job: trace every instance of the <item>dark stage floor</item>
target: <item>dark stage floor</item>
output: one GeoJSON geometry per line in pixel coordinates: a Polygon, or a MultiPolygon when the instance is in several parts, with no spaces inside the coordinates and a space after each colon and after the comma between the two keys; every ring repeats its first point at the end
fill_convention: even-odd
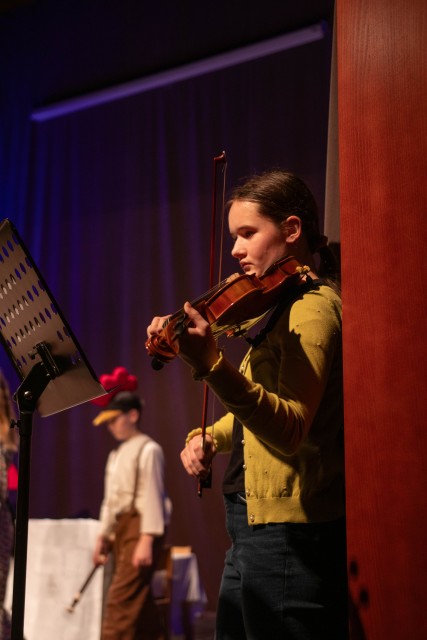
{"type": "Polygon", "coordinates": [[[201,614],[194,622],[193,627],[193,636],[192,640],[213,640],[214,636],[215,622],[215,612],[207,611],[201,614]]]}

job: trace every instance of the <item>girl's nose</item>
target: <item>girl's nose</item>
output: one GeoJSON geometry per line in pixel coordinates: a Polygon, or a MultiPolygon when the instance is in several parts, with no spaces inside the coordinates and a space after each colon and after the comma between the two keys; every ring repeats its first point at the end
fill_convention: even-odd
{"type": "Polygon", "coordinates": [[[232,257],[239,259],[245,255],[245,251],[244,246],[240,239],[238,237],[234,243],[231,253],[232,257]]]}

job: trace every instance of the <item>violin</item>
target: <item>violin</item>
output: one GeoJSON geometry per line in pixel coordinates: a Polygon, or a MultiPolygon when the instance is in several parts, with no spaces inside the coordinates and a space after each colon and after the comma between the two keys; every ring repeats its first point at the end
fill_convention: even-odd
{"type": "MultiPolygon", "coordinates": [[[[292,255],[274,262],[261,277],[251,274],[234,274],[192,302],[192,306],[207,320],[215,337],[225,333],[229,338],[241,336],[279,302],[281,296],[290,286],[296,284],[309,269],[301,265],[292,255]]],[[[147,340],[145,345],[149,356],[153,357],[152,365],[154,369],[160,369],[177,356],[179,349],[177,342],[180,334],[185,330],[187,317],[182,308],[166,320],[160,332],[147,340]]]]}

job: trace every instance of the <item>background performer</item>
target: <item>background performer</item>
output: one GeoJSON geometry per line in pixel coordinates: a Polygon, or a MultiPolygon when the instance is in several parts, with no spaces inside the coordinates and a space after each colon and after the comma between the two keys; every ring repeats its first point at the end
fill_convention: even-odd
{"type": "Polygon", "coordinates": [[[163,622],[152,597],[150,583],[164,539],[171,512],[171,504],[164,487],[164,458],[161,446],[139,429],[143,402],[134,391],[138,381],[122,367],[118,367],[109,375],[100,377],[101,382],[108,390],[119,383],[121,391],[107,397],[108,403],[93,421],[94,425],[106,424],[113,437],[122,444],[108,456],[105,473],[105,491],[100,513],[101,529],[93,555],[94,564],[104,564],[111,550],[114,557],[114,569],[107,595],[102,624],[101,640],[163,640],[166,636],[163,622]],[[108,378],[109,386],[105,385],[108,378]]]}

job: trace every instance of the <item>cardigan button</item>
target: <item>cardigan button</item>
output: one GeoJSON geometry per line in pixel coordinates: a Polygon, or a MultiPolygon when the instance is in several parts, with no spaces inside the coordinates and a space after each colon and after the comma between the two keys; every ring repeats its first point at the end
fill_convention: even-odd
{"type": "Polygon", "coordinates": [[[254,514],[250,514],[250,518],[249,518],[252,523],[255,521],[255,517],[254,514]]]}

